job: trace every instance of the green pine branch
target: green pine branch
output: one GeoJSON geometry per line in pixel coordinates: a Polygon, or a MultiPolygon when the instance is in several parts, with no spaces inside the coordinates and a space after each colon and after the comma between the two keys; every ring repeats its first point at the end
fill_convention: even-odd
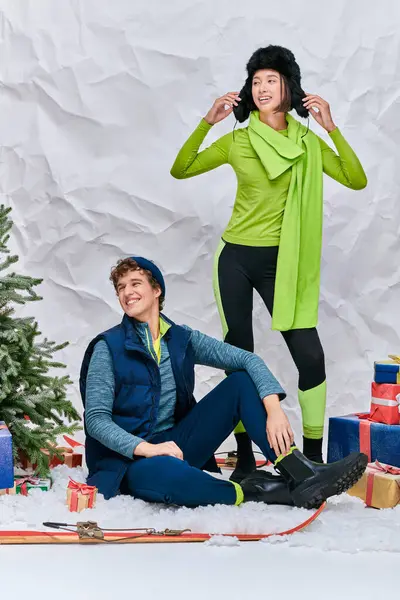
{"type": "Polygon", "coordinates": [[[7,245],[12,224],[9,214],[11,209],[0,205],[0,272],[6,273],[0,277],[0,420],[4,420],[12,433],[14,454],[16,458],[23,453],[31,463],[37,464],[37,473],[42,476],[48,473],[49,460],[54,454],[59,455],[55,448],[58,436],[65,434],[73,435],[79,428],[78,423],[82,418],[66,396],[67,388],[72,383],[68,375],[61,376],[53,374],[54,369],[64,369],[66,365],[54,359],[54,354],[65,348],[69,342],[57,343],[46,338],[40,339],[41,334],[37,323],[33,317],[15,317],[15,305],[23,305],[28,302],[42,300],[34,288],[41,283],[42,279],[5,272],[18,261],[18,256],[10,256],[7,245]],[[49,455],[42,452],[43,448],[49,451],[49,455]],[[6,255],[3,261],[2,254],[6,255]]]}

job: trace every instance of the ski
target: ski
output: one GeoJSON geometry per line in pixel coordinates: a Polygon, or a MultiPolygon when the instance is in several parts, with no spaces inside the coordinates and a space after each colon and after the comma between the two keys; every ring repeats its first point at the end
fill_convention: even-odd
{"type": "Polygon", "coordinates": [[[183,543],[204,542],[211,539],[215,535],[220,535],[237,538],[240,542],[253,541],[259,541],[274,536],[281,536],[290,535],[303,530],[316,520],[326,506],[326,501],[310,517],[295,527],[281,532],[253,534],[246,534],[236,533],[232,534],[194,533],[187,529],[183,530],[176,530],[166,529],[159,532],[152,528],[110,530],[106,528],[102,528],[95,522],[90,521],[77,523],[73,525],[49,522],[42,524],[60,531],[0,531],[0,545],[45,544],[84,544],[119,543],[183,543]]]}

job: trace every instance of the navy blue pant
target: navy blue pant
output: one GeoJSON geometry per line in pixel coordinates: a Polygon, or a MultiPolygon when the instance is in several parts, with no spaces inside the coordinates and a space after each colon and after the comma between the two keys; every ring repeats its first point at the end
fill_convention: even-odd
{"type": "Polygon", "coordinates": [[[235,486],[230,482],[212,476],[200,469],[231,433],[241,419],[250,437],[268,459],[274,463],[276,456],[267,439],[266,430],[266,411],[251,379],[245,371],[232,373],[198,403],[184,419],[171,429],[155,435],[151,442],[158,443],[169,441],[175,442],[183,452],[184,460],[168,456],[161,456],[137,459],[132,462],[123,481],[122,490],[138,498],[148,501],[192,507],[211,504],[235,504],[237,496],[235,486]]]}

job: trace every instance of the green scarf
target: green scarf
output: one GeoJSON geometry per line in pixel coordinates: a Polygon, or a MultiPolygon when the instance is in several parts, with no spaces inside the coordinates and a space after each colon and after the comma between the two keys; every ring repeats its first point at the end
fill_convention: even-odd
{"type": "Polygon", "coordinates": [[[259,120],[259,111],[252,111],[248,128],[250,142],[267,172],[269,179],[275,179],[288,169],[293,169],[283,219],[278,257],[272,325],[272,329],[283,331],[302,328],[311,328],[317,326],[319,297],[323,210],[322,193],[322,158],[318,138],[310,131],[306,134],[306,128],[291,116],[287,114],[288,130],[288,138],[259,120]]]}

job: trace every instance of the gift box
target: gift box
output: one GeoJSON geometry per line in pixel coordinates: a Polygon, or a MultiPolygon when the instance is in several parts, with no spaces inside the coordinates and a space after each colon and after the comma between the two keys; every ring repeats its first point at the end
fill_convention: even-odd
{"type": "Polygon", "coordinates": [[[30,490],[35,489],[40,489],[43,491],[48,491],[51,487],[51,479],[47,478],[43,478],[33,477],[28,476],[26,477],[16,477],[13,482],[15,484],[4,490],[0,490],[0,495],[12,495],[19,494],[27,496],[30,490]]]}
{"type": "Polygon", "coordinates": [[[15,479],[14,484],[17,493],[22,495],[27,496],[30,490],[35,489],[40,489],[43,491],[48,491],[51,487],[51,483],[52,483],[50,478],[26,477],[20,477],[15,479]]]}
{"type": "Polygon", "coordinates": [[[87,508],[92,508],[95,506],[97,494],[97,488],[94,486],[90,486],[84,483],[80,483],[75,481],[70,478],[70,480],[67,489],[67,502],[70,512],[80,512],[87,508]]]}
{"type": "Polygon", "coordinates": [[[0,489],[0,496],[7,495],[15,495],[16,493],[16,488],[14,484],[14,487],[7,488],[3,489],[0,489]]]}
{"type": "Polygon", "coordinates": [[[69,445],[69,447],[58,447],[58,449],[62,451],[62,456],[61,461],[57,456],[53,456],[49,463],[50,469],[60,464],[64,464],[69,467],[73,468],[82,466],[82,453],[77,452],[75,448],[84,448],[84,444],[80,443],[64,434],[64,439],[69,445]]]}
{"type": "Polygon", "coordinates": [[[395,355],[389,355],[389,360],[376,361],[374,364],[374,381],[377,383],[383,383],[400,384],[400,357],[395,355]]]}
{"type": "Polygon", "coordinates": [[[371,404],[370,417],[372,421],[383,423],[390,425],[395,425],[400,423],[399,403],[400,397],[400,385],[396,384],[380,384],[372,381],[371,394],[371,404]]]}
{"type": "Polygon", "coordinates": [[[400,468],[398,468],[375,461],[375,463],[368,464],[367,468],[362,477],[347,493],[360,498],[369,506],[377,508],[392,508],[400,503],[400,468]]]}
{"type": "Polygon", "coordinates": [[[3,421],[0,421],[0,489],[5,489],[13,486],[14,476],[13,456],[12,449],[12,437],[7,427],[3,421]]]}
{"type": "MultiPolygon", "coordinates": [[[[58,450],[62,451],[62,456],[61,458],[54,456],[50,459],[49,463],[49,467],[52,468],[59,465],[64,464],[71,468],[82,466],[82,454],[75,452],[72,448],[64,447],[58,447],[58,450]]],[[[49,451],[43,451],[47,453],[49,451]]]]}
{"type": "MultiPolygon", "coordinates": [[[[84,445],[64,435],[65,440],[71,447],[57,446],[57,450],[61,451],[61,457],[53,455],[49,461],[49,467],[53,468],[64,463],[67,467],[73,468],[82,466],[82,453],[76,452],[75,447],[83,447],[84,445]]],[[[25,455],[21,453],[19,456],[19,461],[23,469],[30,469],[35,470],[37,466],[36,464],[32,464],[25,455]]],[[[42,452],[47,455],[49,455],[49,451],[43,448],[42,452]]]]}
{"type": "Polygon", "coordinates": [[[348,456],[351,452],[358,451],[364,452],[368,457],[370,463],[378,460],[383,463],[400,467],[400,425],[388,425],[370,421],[370,413],[356,415],[357,414],[337,417],[330,417],[329,422],[328,449],[328,462],[333,462],[348,456]]]}

